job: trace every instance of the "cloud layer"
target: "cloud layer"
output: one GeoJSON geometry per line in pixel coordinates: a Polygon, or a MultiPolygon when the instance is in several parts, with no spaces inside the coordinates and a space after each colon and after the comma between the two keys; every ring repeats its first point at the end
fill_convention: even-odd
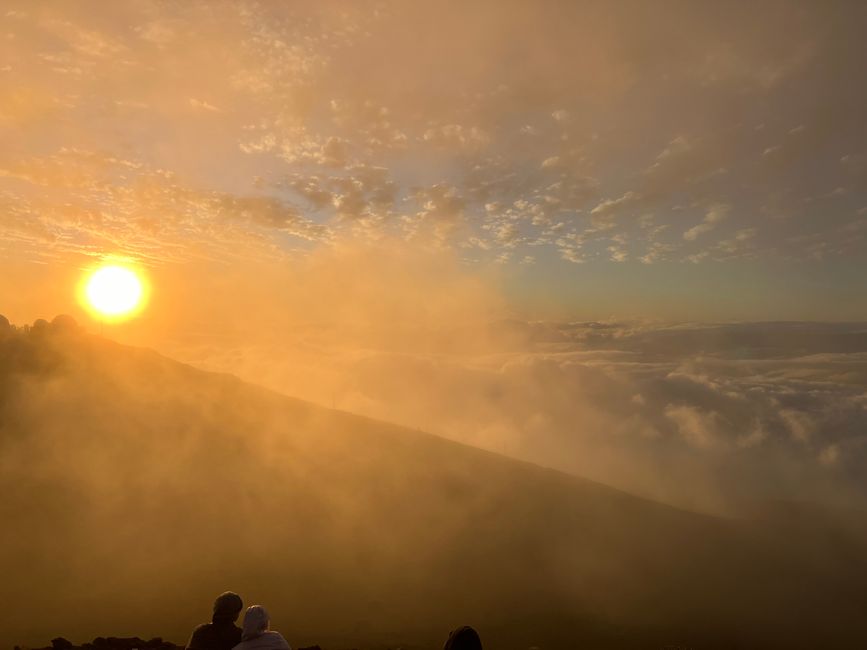
{"type": "Polygon", "coordinates": [[[865,88],[857,71],[863,58],[863,8],[851,3],[766,3],[758,9],[702,3],[672,3],[664,12],[637,1],[604,6],[585,3],[448,5],[437,8],[381,2],[374,9],[330,2],[308,7],[264,2],[166,4],[141,1],[106,9],[93,3],[8,4],[0,127],[6,143],[0,159],[0,246],[6,255],[31,261],[80,265],[81,257],[123,252],[151,264],[184,264],[206,259],[293,258],[342,238],[373,242],[385,237],[455,250],[468,265],[507,264],[522,283],[558,283],[580,272],[571,265],[628,265],[635,283],[643,266],[670,263],[693,265],[699,278],[714,264],[755,264],[757,274],[789,275],[797,265],[815,264],[843,287],[851,285],[865,258],[865,88]]]}
{"type": "MultiPolygon", "coordinates": [[[[333,407],[399,423],[584,476],[660,500],[702,510],[731,511],[757,499],[799,499],[864,506],[867,496],[859,478],[867,460],[867,328],[862,324],[825,325],[802,323],[667,325],[650,323],[485,321],[499,306],[480,292],[450,297],[451,315],[443,318],[444,307],[421,313],[384,311],[365,320],[353,317],[295,328],[278,336],[240,335],[217,346],[177,339],[164,350],[205,368],[237,373],[259,383],[333,407]]],[[[430,292],[431,306],[450,295],[449,287],[438,284],[443,293],[430,292]]]]}
{"type": "Polygon", "coordinates": [[[119,255],[145,267],[155,288],[149,312],[115,336],[325,403],[420,427],[666,498],[694,494],[703,504],[743,482],[771,493],[860,493],[852,479],[863,457],[864,370],[859,326],[741,325],[676,327],[639,324],[645,317],[671,321],[804,319],[863,321],[867,316],[862,280],[867,272],[867,89],[863,79],[865,7],[855,3],[765,2],[759,8],[707,2],[531,3],[406,3],[138,2],[5,3],[0,76],[0,309],[17,323],[76,309],[72,292],[83,268],[106,255],[119,255]]]}

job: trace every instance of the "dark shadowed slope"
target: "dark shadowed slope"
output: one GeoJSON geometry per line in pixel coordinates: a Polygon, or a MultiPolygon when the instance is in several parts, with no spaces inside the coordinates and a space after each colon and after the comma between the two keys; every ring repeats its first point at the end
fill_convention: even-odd
{"type": "Polygon", "coordinates": [[[78,642],[99,635],[185,638],[194,624],[206,619],[212,596],[228,588],[270,608],[276,626],[294,645],[439,647],[449,628],[472,623],[493,648],[659,647],[671,643],[699,648],[776,647],[853,647],[867,644],[867,539],[863,517],[804,512],[736,521],[696,515],[620,493],[612,489],[417,432],[326,409],[259,389],[230,377],[201,372],[143,350],[132,349],[55,327],[0,335],[0,574],[0,597],[4,610],[0,648],[18,643],[42,645],[59,634],[78,642]]]}

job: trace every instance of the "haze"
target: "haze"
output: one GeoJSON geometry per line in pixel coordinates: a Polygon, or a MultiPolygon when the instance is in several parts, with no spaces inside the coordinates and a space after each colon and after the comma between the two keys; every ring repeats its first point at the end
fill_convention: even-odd
{"type": "Polygon", "coordinates": [[[30,553],[35,563],[56,552],[55,537],[32,513],[48,508],[72,541],[44,581],[61,580],[53,601],[17,573],[4,595],[51,611],[45,621],[25,615],[3,645],[47,643],[53,636],[113,634],[112,620],[68,617],[69,603],[114,604],[117,626],[137,634],[136,606],[158,612],[140,628],[181,642],[188,618],[228,585],[215,567],[248,556],[228,577],[288,608],[279,619],[309,642],[442,645],[438,635],[476,615],[502,647],[574,647],[577,638],[603,647],[690,642],[746,643],[773,644],[781,619],[751,620],[743,635],[724,636],[746,611],[707,614],[739,591],[724,572],[767,567],[765,581],[744,588],[756,608],[784,593],[791,567],[804,567],[806,590],[836,594],[814,630],[834,624],[841,643],[864,638],[847,616],[866,605],[863,566],[853,559],[846,589],[833,587],[847,573],[830,559],[867,550],[862,523],[867,501],[867,177],[866,5],[855,2],[276,2],[0,2],[0,311],[14,327],[0,327],[0,485],[15,490],[6,512],[20,528],[2,533],[0,550],[30,553]],[[695,534],[694,565],[706,570],[718,549],[737,548],[707,575],[707,609],[686,614],[655,607],[653,588],[640,577],[607,572],[649,561],[671,594],[690,569],[631,544],[663,520],[672,525],[654,550],[695,534]],[[147,299],[128,320],[110,319],[81,303],[78,286],[101,263],[133,267],[147,285],[147,299]],[[156,567],[100,538],[111,527],[142,539],[190,509],[222,542],[190,529],[200,548],[156,567]],[[550,563],[540,576],[523,573],[521,543],[499,547],[471,582],[473,599],[449,603],[449,579],[488,550],[466,539],[481,516],[485,533],[523,539],[522,520],[556,532],[533,548],[550,563]],[[213,476],[172,459],[176,444],[187,463],[201,457],[244,476],[235,514],[256,534],[234,536],[206,506],[213,476]],[[606,514],[601,528],[623,544],[580,546],[574,499],[606,514]],[[262,502],[269,517],[297,516],[324,546],[311,557],[285,522],[270,529],[256,514],[262,502]],[[526,615],[527,628],[509,628],[526,602],[496,581],[501,567],[549,609],[526,615]],[[773,528],[781,508],[815,536],[772,562],[791,530],[773,528]],[[129,484],[103,482],[125,445],[139,445],[129,484]],[[97,548],[119,568],[102,590],[85,587],[97,548]],[[265,574],[272,558],[283,580],[303,582],[316,607],[265,574]],[[184,583],[176,610],[157,600],[174,578],[184,583]],[[418,512],[387,500],[388,484],[413,496],[418,512]],[[636,635],[581,626],[598,616],[613,626],[636,625],[636,635]],[[635,502],[592,491],[584,479],[634,495],[635,502]],[[428,454],[437,461],[419,485],[408,479],[428,454]],[[251,540],[272,532],[294,556],[251,540]],[[237,378],[258,388],[176,366],[174,361],[237,378]],[[69,313],[79,326],[35,322],[69,313]],[[391,539],[364,520],[403,529],[391,539]],[[379,568],[364,593],[364,562],[379,568]],[[140,584],[152,568],[164,574],[145,590],[140,584]],[[416,567],[412,584],[400,582],[406,562],[416,567]],[[424,532],[439,523],[444,535],[436,544],[424,532]],[[68,509],[49,504],[71,488],[68,509]],[[358,555],[341,545],[358,532],[358,555]],[[246,477],[264,467],[272,482],[246,477]]]}

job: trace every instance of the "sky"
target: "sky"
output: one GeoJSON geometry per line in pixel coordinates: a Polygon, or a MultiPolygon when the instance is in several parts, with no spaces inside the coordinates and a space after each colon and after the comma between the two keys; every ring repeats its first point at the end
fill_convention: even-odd
{"type": "Polygon", "coordinates": [[[864,284],[867,253],[867,87],[863,81],[865,7],[857,2],[767,2],[756,5],[704,2],[387,3],[199,2],[12,2],[4,0],[0,104],[0,245],[4,294],[21,293],[6,310],[24,321],[53,314],[47,290],[106,254],[126,256],[179,282],[208,267],[214,275],[249,264],[290,265],[324,247],[379,244],[446,252],[468,273],[491,276],[511,308],[529,316],[646,318],[674,320],[857,320],[867,318],[864,284]]]}
{"type": "Polygon", "coordinates": [[[697,509],[724,509],[733,492],[867,503],[861,477],[867,463],[867,285],[867,86],[863,74],[867,5],[859,2],[249,2],[2,2],[0,17],[0,312],[19,325],[69,312],[89,330],[326,405],[411,426],[697,509]],[[107,259],[131,264],[150,280],[150,303],[137,318],[121,325],[96,322],[76,300],[76,288],[87,270],[107,259]]]}

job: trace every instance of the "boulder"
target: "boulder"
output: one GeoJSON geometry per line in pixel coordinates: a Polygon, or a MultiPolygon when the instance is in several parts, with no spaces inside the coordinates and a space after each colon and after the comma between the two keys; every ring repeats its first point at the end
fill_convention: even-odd
{"type": "Polygon", "coordinates": [[[62,334],[71,334],[75,333],[80,329],[75,319],[71,316],[64,314],[62,314],[57,316],[51,321],[50,328],[53,333],[62,334]]]}

